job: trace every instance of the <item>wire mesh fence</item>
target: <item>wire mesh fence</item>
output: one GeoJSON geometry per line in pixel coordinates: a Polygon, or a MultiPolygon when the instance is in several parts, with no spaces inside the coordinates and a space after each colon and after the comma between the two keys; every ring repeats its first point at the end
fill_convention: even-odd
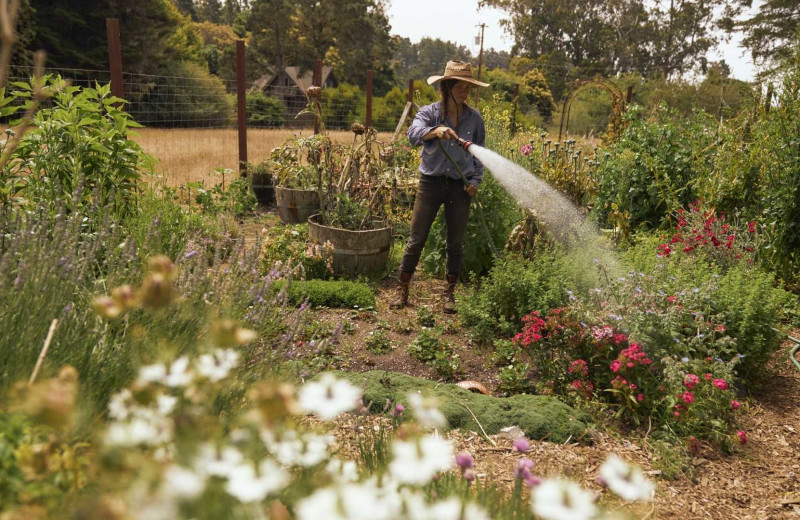
{"type": "MultiPolygon", "coordinates": [[[[129,73],[123,72],[124,109],[143,127],[130,134],[145,152],[157,159],[154,169],[157,177],[172,186],[180,186],[190,181],[214,184],[220,181],[219,168],[238,170],[240,165],[237,108],[237,84],[235,80],[226,80],[187,68],[188,74],[176,76],[129,73]]],[[[271,151],[289,138],[299,135],[307,136],[314,132],[314,115],[303,112],[307,105],[305,90],[300,84],[284,84],[284,77],[269,84],[255,80],[246,84],[246,127],[248,162],[254,164],[267,159],[271,151]]],[[[349,129],[354,121],[366,121],[366,93],[359,87],[330,84],[324,87],[321,99],[322,119],[332,138],[342,143],[353,139],[349,129]]],[[[47,68],[45,73],[68,81],[71,86],[89,88],[109,84],[112,80],[111,71],[61,68],[47,68]]],[[[23,90],[34,75],[34,68],[16,67],[9,78],[8,91],[23,90]]],[[[402,113],[402,107],[389,117],[373,118],[373,126],[380,131],[392,131],[402,113]]],[[[383,134],[381,138],[388,141],[390,134],[383,134]]]]}
{"type": "MultiPolygon", "coordinates": [[[[235,128],[237,120],[236,81],[206,75],[186,76],[175,76],[129,73],[123,73],[125,108],[136,122],[148,128],[235,128]]],[[[307,104],[305,90],[299,86],[272,84],[265,86],[256,82],[246,84],[246,99],[247,127],[257,129],[313,129],[314,117],[309,113],[302,114],[307,104]]],[[[366,121],[366,93],[359,88],[348,86],[341,89],[335,87],[324,88],[321,103],[323,124],[330,130],[347,130],[353,123],[366,121]]],[[[90,87],[108,84],[111,80],[109,71],[80,69],[50,68],[45,73],[68,81],[71,86],[90,87]]],[[[30,81],[34,74],[33,68],[17,67],[10,79],[10,91],[20,87],[14,83],[30,81]]],[[[390,131],[403,111],[401,106],[397,113],[375,119],[373,126],[380,131],[390,131]]]]}

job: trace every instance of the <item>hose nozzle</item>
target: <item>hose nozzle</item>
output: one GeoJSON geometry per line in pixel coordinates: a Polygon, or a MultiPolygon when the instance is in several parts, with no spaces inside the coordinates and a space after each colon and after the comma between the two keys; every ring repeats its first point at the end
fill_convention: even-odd
{"type": "Polygon", "coordinates": [[[465,151],[468,151],[468,147],[472,145],[474,143],[471,141],[460,138],[457,138],[457,142],[458,142],[460,146],[462,146],[465,151]]]}

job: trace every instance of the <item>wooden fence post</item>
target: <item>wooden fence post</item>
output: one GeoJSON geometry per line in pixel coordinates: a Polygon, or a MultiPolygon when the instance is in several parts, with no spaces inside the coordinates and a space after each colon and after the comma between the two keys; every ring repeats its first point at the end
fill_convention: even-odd
{"type": "Polygon", "coordinates": [[[625,99],[626,104],[630,104],[632,99],[633,86],[631,85],[632,86],[628,86],[626,94],[626,101],[625,99]]]}
{"type": "Polygon", "coordinates": [[[407,101],[410,103],[414,103],[414,82],[413,78],[409,78],[408,85],[408,97],[407,101]]]}
{"type": "MultiPolygon", "coordinates": [[[[315,62],[315,66],[312,84],[314,86],[322,87],[322,60],[316,58],[315,62]]],[[[320,132],[320,121],[315,117],[314,133],[317,134],[320,132]]]]}
{"type": "Polygon", "coordinates": [[[237,39],[236,44],[237,101],[237,114],[239,157],[239,171],[241,177],[247,177],[247,125],[246,102],[246,81],[245,58],[245,42],[237,39]]]}
{"type": "Polygon", "coordinates": [[[365,126],[368,128],[372,127],[372,106],[373,84],[373,70],[367,70],[366,87],[366,117],[365,126]]]}
{"type": "Polygon", "coordinates": [[[109,66],[111,85],[111,92],[113,96],[124,99],[124,87],[122,69],[120,32],[118,19],[110,18],[106,18],[108,46],[109,66]]]}

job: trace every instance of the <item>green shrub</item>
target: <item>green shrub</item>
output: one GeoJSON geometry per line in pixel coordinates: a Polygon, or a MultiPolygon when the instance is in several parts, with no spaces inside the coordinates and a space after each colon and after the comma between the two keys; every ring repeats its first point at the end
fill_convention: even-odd
{"type": "Polygon", "coordinates": [[[322,98],[322,118],[326,128],[332,130],[336,129],[340,130],[349,128],[350,126],[358,117],[360,107],[364,104],[364,95],[358,86],[342,83],[336,87],[323,89],[322,98]]]}
{"type": "Polygon", "coordinates": [[[737,374],[743,383],[750,385],[758,384],[762,381],[770,355],[780,346],[782,337],[775,329],[780,323],[783,306],[790,303],[791,295],[774,286],[775,280],[773,275],[753,266],[740,265],[733,268],[718,280],[718,288],[714,296],[714,302],[718,310],[725,314],[725,323],[729,334],[736,339],[736,356],[742,356],[736,368],[737,374]]]}
{"type": "Polygon", "coordinates": [[[306,302],[312,307],[331,307],[369,309],[375,307],[375,295],[373,289],[365,283],[342,280],[309,280],[292,282],[287,287],[285,281],[279,280],[274,284],[276,289],[281,291],[285,288],[289,303],[300,305],[306,302]]]}
{"type": "Polygon", "coordinates": [[[287,112],[286,107],[282,101],[278,99],[259,92],[248,92],[246,97],[247,119],[247,126],[272,128],[281,127],[285,124],[287,112]]]}
{"type": "Polygon", "coordinates": [[[568,281],[560,258],[542,248],[532,261],[509,254],[498,260],[486,278],[480,281],[479,287],[465,293],[459,300],[457,305],[462,324],[472,329],[471,334],[479,341],[485,343],[491,342],[496,335],[510,336],[521,328],[521,318],[533,310],[544,312],[551,308],[560,306],[567,302],[569,296],[566,288],[568,281]]]}
{"type": "Polygon", "coordinates": [[[594,210],[601,225],[608,222],[614,211],[627,212],[628,220],[627,225],[634,229],[642,226],[646,228],[659,228],[664,220],[697,198],[694,186],[696,176],[708,168],[709,155],[701,152],[714,142],[716,123],[708,114],[698,113],[688,122],[678,120],[675,114],[662,105],[648,121],[644,117],[641,107],[630,107],[625,116],[627,127],[618,141],[613,144],[598,168],[598,191],[595,199],[594,210]]]}
{"type": "Polygon", "coordinates": [[[129,104],[127,108],[133,118],[148,127],[165,127],[169,128],[224,127],[229,125],[235,116],[234,101],[228,96],[222,79],[209,74],[205,67],[195,63],[169,60],[162,76],[153,77],[151,81],[142,81],[134,85],[131,92],[126,94],[129,104]],[[165,103],[164,99],[169,99],[170,103],[165,103]]]}

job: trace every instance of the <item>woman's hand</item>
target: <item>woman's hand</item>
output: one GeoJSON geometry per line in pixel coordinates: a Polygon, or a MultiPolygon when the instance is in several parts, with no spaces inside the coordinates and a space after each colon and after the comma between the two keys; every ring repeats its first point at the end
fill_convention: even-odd
{"type": "Polygon", "coordinates": [[[478,190],[477,186],[476,186],[472,184],[468,184],[464,186],[464,190],[466,191],[470,198],[474,197],[477,194],[478,190]]]}
{"type": "Polygon", "coordinates": [[[427,134],[421,138],[425,141],[433,139],[437,139],[450,140],[458,139],[458,136],[454,130],[446,126],[440,126],[435,128],[427,134]]]}

